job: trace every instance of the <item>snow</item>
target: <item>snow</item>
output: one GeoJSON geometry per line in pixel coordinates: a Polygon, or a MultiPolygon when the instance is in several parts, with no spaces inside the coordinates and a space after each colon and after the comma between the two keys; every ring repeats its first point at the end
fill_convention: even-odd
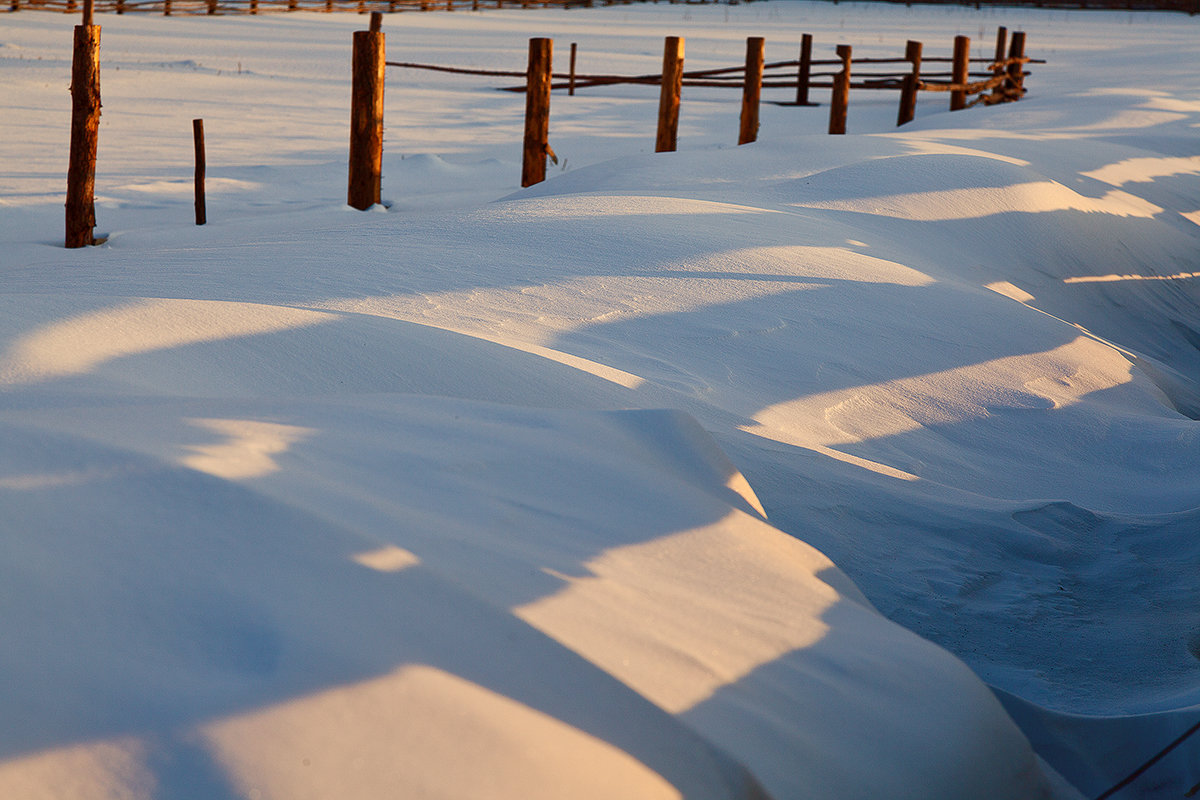
{"type": "MultiPolygon", "coordinates": [[[[763,105],[759,143],[736,148],[737,92],[685,88],[678,154],[652,154],[657,95],[652,87],[593,88],[553,96],[550,140],[561,161],[545,184],[519,189],[523,97],[493,90],[512,81],[388,69],[384,204],[365,214],[345,207],[350,36],[363,17],[298,13],[255,17],[101,16],[103,111],[96,193],[100,248],[62,249],[71,18],[31,11],[5,15],[0,30],[0,520],[0,796],[27,798],[755,797],[1072,798],[1099,794],[1194,723],[1200,708],[1200,428],[1200,157],[1200,85],[1191,62],[1197,19],[1173,14],[772,2],[733,6],[660,5],[391,15],[384,20],[390,59],[521,70],[528,36],[553,36],[560,61],[575,40],[582,72],[654,73],[665,34],[686,36],[688,69],[739,64],[746,36],[767,35],[767,61],[794,58],[801,32],[815,34],[818,58],[847,42],[858,56],[896,56],[910,38],[936,56],[963,33],[987,56],[998,24],[1027,31],[1035,64],[1022,103],[947,113],[943,96],[922,95],[915,123],[896,130],[893,93],[852,93],[848,136],[825,136],[826,109],[763,105]],[[191,225],[191,119],[206,120],[209,225],[191,225]]],[[[1189,741],[1122,796],[1180,797],[1200,779],[1200,741],[1189,741]]]]}

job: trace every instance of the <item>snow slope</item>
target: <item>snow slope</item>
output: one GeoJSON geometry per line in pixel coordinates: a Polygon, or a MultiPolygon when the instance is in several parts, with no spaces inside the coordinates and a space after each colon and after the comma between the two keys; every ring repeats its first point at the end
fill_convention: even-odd
{"type": "MultiPolygon", "coordinates": [[[[852,96],[849,137],[824,137],[824,110],[764,106],[760,143],[735,149],[736,97],[716,90],[685,91],[679,153],[652,155],[654,92],[632,86],[553,100],[550,142],[567,163],[545,184],[517,191],[521,100],[469,78],[389,71],[384,213],[356,213],[343,206],[348,35],[361,19],[302,14],[251,19],[104,17],[104,111],[97,191],[103,248],[60,249],[69,20],[41,13],[4,16],[0,149],[2,495],[0,604],[10,633],[0,651],[0,717],[19,720],[0,741],[0,788],[19,797],[305,797],[310,796],[1062,797],[1098,794],[1195,721],[1200,709],[1197,561],[1200,556],[1200,317],[1194,278],[1200,271],[1200,86],[1185,60],[1197,23],[1186,16],[775,3],[733,7],[651,7],[388,17],[391,58],[520,69],[526,35],[551,35],[613,71],[652,72],[663,34],[686,35],[689,68],[737,63],[743,37],[762,34],[788,59],[802,31],[867,55],[896,55],[907,37],[946,43],[958,32],[988,43],[997,23],[1028,30],[1036,66],[1025,102],[952,114],[922,97],[916,124],[895,131],[892,95],[852,96]],[[210,225],[190,226],[190,119],[202,115],[209,135],[210,225]]],[[[1129,795],[1178,797],[1200,779],[1195,741],[1163,762],[1129,795]]]]}

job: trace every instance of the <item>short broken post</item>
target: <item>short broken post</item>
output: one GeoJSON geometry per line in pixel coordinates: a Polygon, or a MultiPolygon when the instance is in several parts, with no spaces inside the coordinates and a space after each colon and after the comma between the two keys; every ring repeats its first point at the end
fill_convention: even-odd
{"type": "Polygon", "coordinates": [[[923,46],[921,42],[909,40],[906,44],[905,59],[911,63],[910,73],[905,76],[901,92],[897,125],[899,127],[912,121],[915,116],[915,108],[919,91],[922,55],[923,46]]]}
{"type": "Polygon", "coordinates": [[[655,152],[672,152],[676,150],[678,125],[681,101],[681,94],[684,58],[684,39],[680,37],[665,37],[663,65],[655,152]]]}
{"type": "Polygon", "coordinates": [[[193,119],[194,152],[195,156],[194,189],[195,199],[195,220],[197,226],[206,224],[206,209],[205,186],[206,160],[203,119],[193,119]]]}
{"type": "Polygon", "coordinates": [[[809,106],[809,86],[811,79],[811,59],[813,40],[813,35],[805,33],[802,37],[801,47],[798,62],[797,89],[796,104],[800,106],[809,106]]]}
{"type": "Polygon", "coordinates": [[[94,188],[99,119],[101,111],[99,61],[100,27],[93,24],[93,0],[85,0],[83,11],[83,24],[74,27],[71,92],[72,98],[72,117],[65,210],[65,247],[78,248],[94,244],[95,211],[94,200],[94,188]]]}
{"type": "Polygon", "coordinates": [[[837,135],[845,134],[846,130],[849,91],[851,79],[852,49],[851,45],[837,45],[836,52],[842,63],[842,69],[834,78],[831,102],[829,126],[828,133],[837,135]]]}
{"type": "Polygon", "coordinates": [[[521,186],[525,187],[544,181],[546,176],[546,160],[550,152],[548,138],[552,69],[552,38],[530,38],[527,74],[525,127],[521,186]]]}
{"type": "Polygon", "coordinates": [[[747,40],[742,107],[740,120],[738,145],[756,142],[759,125],[759,111],[764,65],[764,37],[749,37],[747,40]]]}
{"type": "Polygon", "coordinates": [[[574,96],[576,85],[576,71],[577,43],[572,43],[570,47],[569,76],[568,92],[569,96],[574,96]]]}
{"type": "Polygon", "coordinates": [[[348,190],[348,205],[364,211],[381,200],[381,182],[384,102],[385,36],[381,30],[382,14],[374,11],[371,15],[370,30],[353,32],[351,129],[350,134],[348,190]]]}
{"type": "MultiPolygon", "coordinates": [[[[954,45],[952,71],[952,84],[965,87],[969,81],[969,66],[970,38],[962,35],[955,37],[954,45]]],[[[963,110],[966,106],[967,92],[965,88],[960,89],[953,89],[950,93],[950,111],[963,110]]]]}

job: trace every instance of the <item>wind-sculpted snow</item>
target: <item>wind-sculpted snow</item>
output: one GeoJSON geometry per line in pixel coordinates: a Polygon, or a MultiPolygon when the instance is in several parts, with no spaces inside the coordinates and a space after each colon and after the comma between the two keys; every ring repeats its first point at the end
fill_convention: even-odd
{"type": "MultiPolygon", "coordinates": [[[[634,86],[554,98],[550,140],[563,161],[542,185],[517,189],[522,98],[448,76],[389,72],[383,205],[364,215],[345,207],[345,74],[352,14],[236,19],[105,17],[105,111],[97,189],[103,248],[61,250],[60,149],[43,131],[61,129],[69,23],[52,14],[8,14],[0,41],[6,75],[0,170],[0,619],[0,796],[187,799],[346,797],[1024,798],[1097,796],[1194,722],[1200,702],[1200,422],[1200,197],[1195,150],[1200,84],[1177,54],[1195,43],[1185,18],[1021,10],[1037,64],[1022,103],[949,114],[922,96],[917,122],[896,131],[892,96],[852,97],[850,136],[824,136],[824,110],[764,105],[758,144],[730,147],[737,102],[715,91],[686,89],[678,154],[648,154],[657,95],[634,86]],[[203,113],[209,138],[209,225],[190,225],[190,119],[203,113]]],[[[614,70],[653,72],[662,35],[687,35],[689,67],[737,64],[745,35],[769,34],[789,59],[802,31],[876,57],[1011,21],[1005,11],[783,3],[408,16],[387,24],[389,49],[417,62],[453,63],[465,49],[494,68],[521,64],[530,21],[614,70]]],[[[1197,740],[1177,750],[1131,793],[1178,798],[1196,783],[1197,740]]]]}

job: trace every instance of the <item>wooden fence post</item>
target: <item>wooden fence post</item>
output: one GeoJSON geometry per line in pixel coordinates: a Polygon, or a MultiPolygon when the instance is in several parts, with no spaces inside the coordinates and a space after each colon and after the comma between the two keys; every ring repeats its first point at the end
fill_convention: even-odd
{"type": "Polygon", "coordinates": [[[658,121],[655,152],[671,152],[676,151],[678,125],[679,119],[684,58],[684,38],[671,36],[665,38],[658,121]]]}
{"type": "Polygon", "coordinates": [[[194,152],[195,156],[194,189],[195,222],[197,226],[206,224],[206,209],[205,186],[206,160],[203,119],[193,119],[194,152]]]}
{"type": "Polygon", "coordinates": [[[171,16],[171,8],[172,0],[163,0],[163,12],[164,16],[171,16]]]}
{"type": "Polygon", "coordinates": [[[897,125],[898,127],[912,121],[915,116],[915,108],[919,91],[922,53],[923,46],[921,42],[909,40],[906,44],[905,59],[911,63],[911,72],[905,76],[901,93],[897,125]]]}
{"type": "Polygon", "coordinates": [[[217,0],[207,0],[206,4],[207,6],[207,15],[216,15],[217,11],[217,0]]]}
{"type": "Polygon", "coordinates": [[[851,81],[852,49],[851,45],[838,45],[836,49],[837,54],[842,61],[842,69],[834,78],[830,112],[829,129],[829,134],[845,134],[847,117],[849,90],[851,81]]]}
{"type": "Polygon", "coordinates": [[[756,141],[759,124],[759,111],[764,65],[764,37],[750,37],[747,39],[742,108],[740,122],[738,144],[740,145],[756,141]]]}
{"type": "MultiPolygon", "coordinates": [[[[1007,48],[1007,28],[1003,26],[998,28],[995,52],[993,60],[995,64],[1000,64],[1005,61],[1007,48]]],[[[991,96],[991,102],[1000,102],[1003,98],[1003,81],[993,88],[991,96]]],[[[993,77],[996,78],[1002,77],[1006,71],[1003,66],[996,66],[993,70],[993,77]]]]}
{"type": "Polygon", "coordinates": [[[570,48],[569,71],[569,79],[568,94],[574,97],[576,85],[576,70],[577,48],[577,43],[571,43],[570,48]]]}
{"type": "MultiPolygon", "coordinates": [[[[1009,64],[1008,71],[1008,81],[1009,93],[1012,100],[1019,100],[1024,94],[1023,84],[1025,67],[1024,63],[1009,64]]],[[[1009,59],[1020,59],[1025,57],[1026,36],[1024,32],[1018,31],[1013,33],[1009,53],[1009,59]]]]}
{"type": "Polygon", "coordinates": [[[382,17],[381,12],[372,12],[370,30],[353,32],[351,128],[349,155],[348,205],[364,211],[380,201],[383,133],[385,57],[385,35],[380,29],[382,17]]]}
{"type": "MultiPolygon", "coordinates": [[[[960,35],[955,37],[953,54],[952,83],[958,85],[966,85],[969,81],[969,65],[970,43],[969,37],[960,35]]],[[[950,111],[960,110],[966,107],[967,92],[963,90],[951,90],[950,95],[950,111]]]]}
{"type": "Polygon", "coordinates": [[[811,57],[813,41],[813,36],[807,33],[802,35],[801,47],[799,57],[796,104],[800,106],[809,106],[809,85],[811,78],[811,57]]]}
{"type": "Polygon", "coordinates": [[[65,247],[76,248],[94,244],[95,211],[94,204],[94,186],[99,118],[101,112],[99,63],[100,27],[92,24],[93,0],[84,0],[83,24],[74,27],[71,92],[72,98],[72,119],[68,171],[68,182],[65,209],[65,247]]]}
{"type": "Polygon", "coordinates": [[[522,188],[544,181],[546,176],[546,161],[549,150],[548,135],[552,71],[552,50],[553,40],[549,38],[531,38],[529,42],[529,52],[527,73],[526,110],[522,173],[522,188]]]}

